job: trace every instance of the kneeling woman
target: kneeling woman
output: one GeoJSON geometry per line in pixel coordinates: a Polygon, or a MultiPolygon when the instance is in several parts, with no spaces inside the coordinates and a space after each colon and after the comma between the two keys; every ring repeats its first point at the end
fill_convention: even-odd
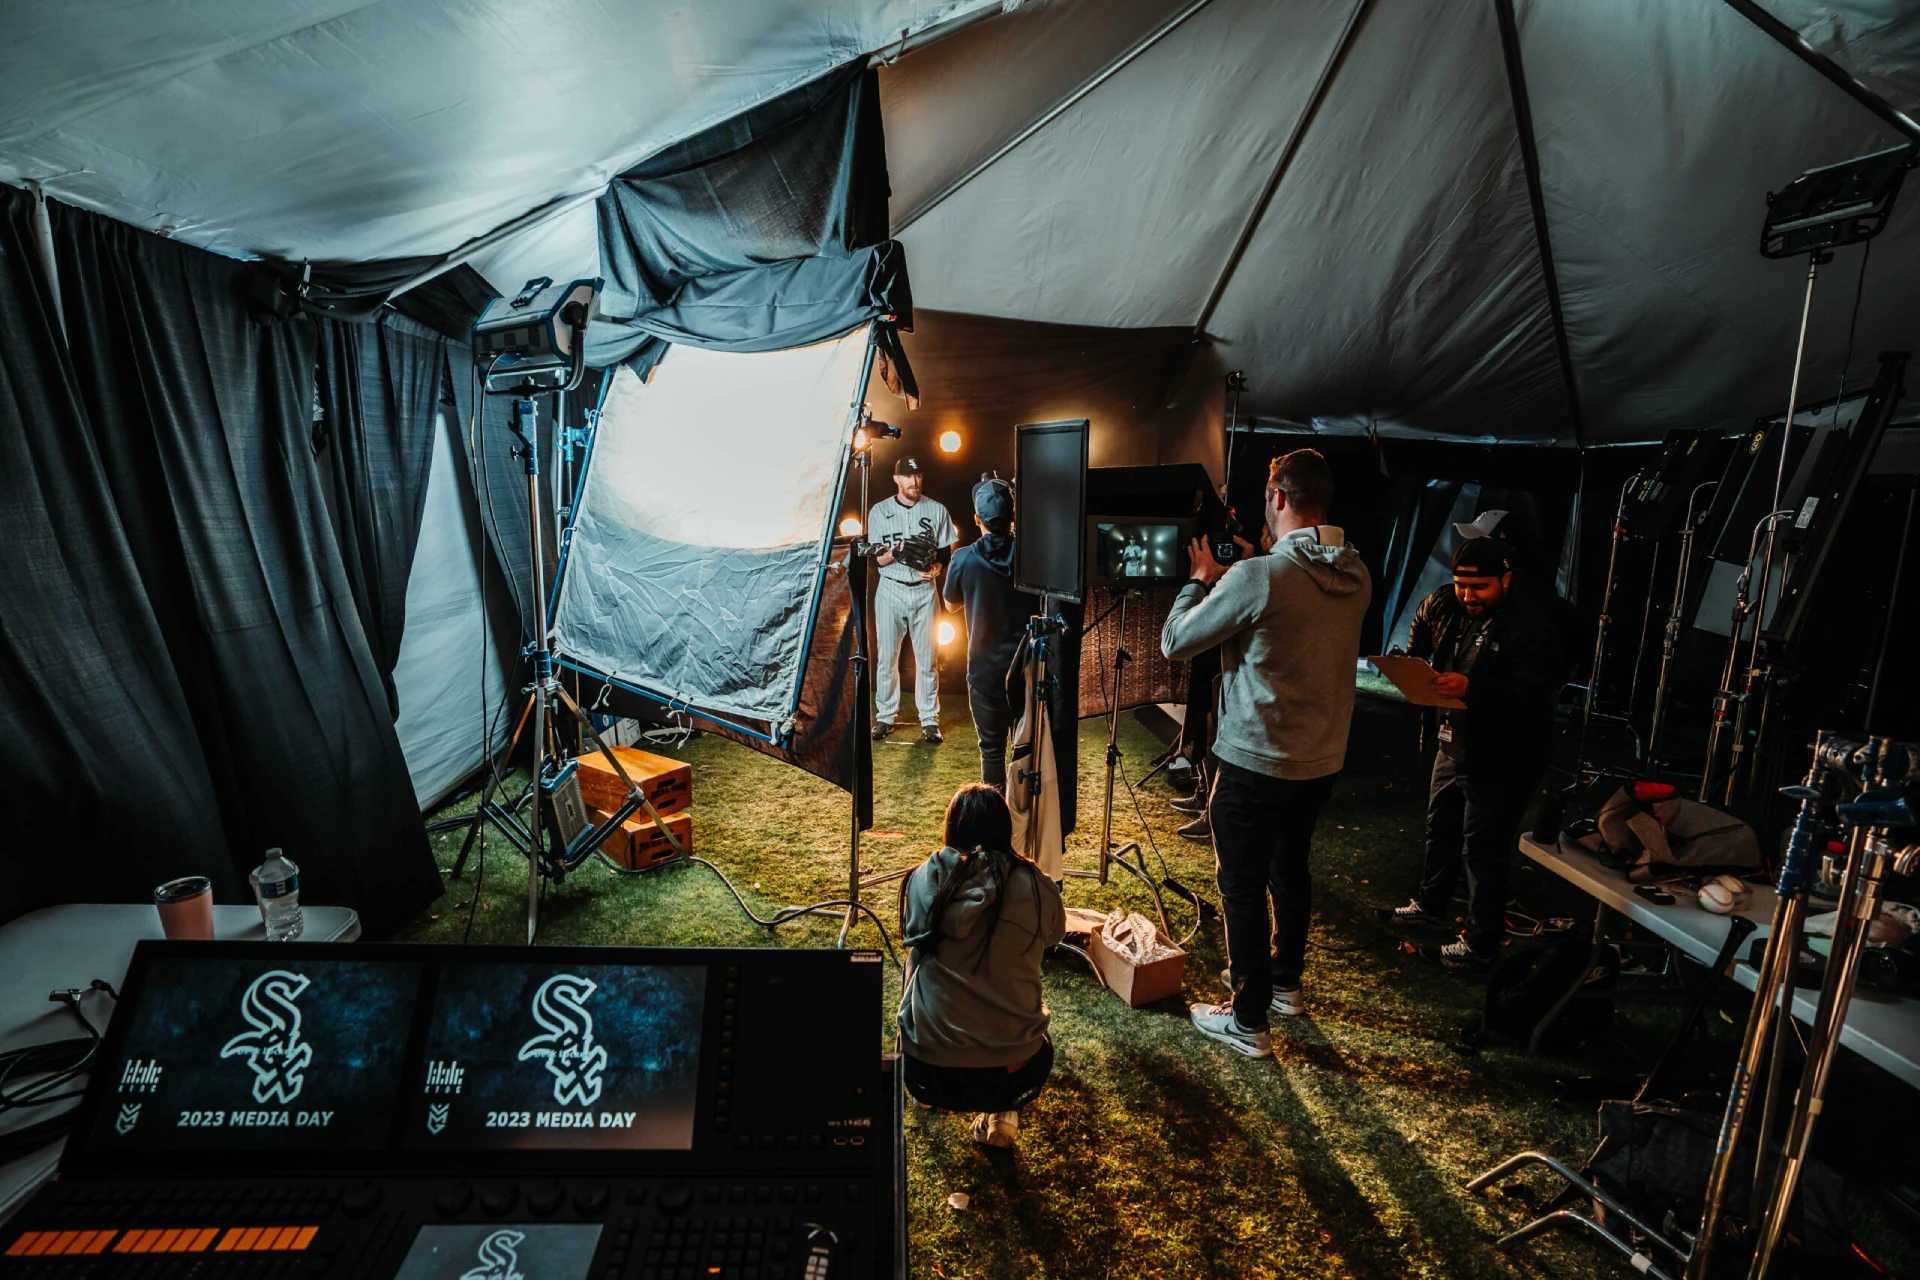
{"type": "Polygon", "coordinates": [[[1011,817],[1001,793],[985,784],[970,784],[957,791],[945,815],[945,846],[912,872],[902,886],[901,931],[910,951],[898,1023],[907,1090],[922,1104],[942,1110],[975,1112],[973,1138],[992,1146],[1012,1146],[1018,1131],[1018,1109],[1039,1094],[1052,1070],[1053,1050],[1047,1035],[1049,1016],[1042,999],[1041,962],[1046,949],[1063,939],[1065,920],[1059,889],[1029,861],[1012,852],[1011,817]]]}

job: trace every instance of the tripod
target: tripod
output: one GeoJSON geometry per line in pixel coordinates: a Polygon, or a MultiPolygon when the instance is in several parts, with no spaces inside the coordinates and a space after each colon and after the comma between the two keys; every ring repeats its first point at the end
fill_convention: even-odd
{"type": "Polygon", "coordinates": [[[1124,755],[1117,746],[1118,704],[1124,670],[1132,658],[1125,648],[1125,628],[1128,600],[1136,593],[1123,587],[1117,607],[1117,639],[1112,667],[1113,681],[1108,701],[1109,740],[1106,751],[1106,771],[1098,871],[1067,869],[1064,874],[1075,877],[1095,879],[1104,884],[1108,883],[1110,865],[1118,865],[1145,884],[1153,900],[1162,931],[1169,939],[1173,936],[1158,885],[1145,868],[1144,854],[1137,841],[1131,841],[1116,850],[1112,844],[1112,819],[1116,774],[1124,755]],[[1130,853],[1140,862],[1138,866],[1126,856],[1130,853]]]}
{"type": "Polygon", "coordinates": [[[530,946],[538,935],[541,875],[558,880],[598,849],[635,812],[643,807],[680,858],[687,854],[650,801],[557,678],[549,638],[543,549],[536,405],[530,394],[519,394],[511,405],[509,420],[527,475],[533,611],[535,638],[525,651],[532,661],[533,681],[515,729],[492,768],[450,876],[459,877],[483,823],[490,823],[528,859],[527,941],[530,946]],[[598,827],[584,821],[585,809],[579,798],[575,764],[560,751],[557,727],[563,714],[570,715],[626,787],[623,804],[598,827]],[[534,800],[525,826],[517,816],[518,803],[504,804],[494,801],[511,758],[530,719],[532,723],[530,774],[534,800]]]}

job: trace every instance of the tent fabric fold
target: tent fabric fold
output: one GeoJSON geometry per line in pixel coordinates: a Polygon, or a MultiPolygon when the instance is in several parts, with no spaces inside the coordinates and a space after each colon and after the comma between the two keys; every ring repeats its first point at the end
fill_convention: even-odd
{"type": "Polygon", "coordinates": [[[911,329],[912,306],[903,247],[887,238],[888,179],[877,77],[863,58],[672,146],[616,178],[598,203],[601,269],[605,282],[589,337],[588,360],[597,367],[658,359],[656,340],[734,352],[779,351],[835,338],[878,316],[911,329]]]}
{"type": "MultiPolygon", "coordinates": [[[[41,485],[91,483],[89,496],[47,511],[53,538],[74,538],[77,524],[99,525],[90,561],[48,551],[25,568],[30,574],[70,575],[75,593],[98,603],[102,617],[64,619],[57,634],[66,663],[8,675],[8,692],[56,721],[85,724],[93,752],[119,767],[60,771],[33,802],[64,825],[142,803],[123,834],[142,855],[113,867],[111,833],[86,860],[64,859],[39,873],[42,901],[148,900],[153,883],[187,869],[212,875],[221,900],[246,902],[246,873],[269,847],[282,847],[301,867],[306,901],[354,907],[370,935],[389,934],[441,892],[381,679],[326,506],[311,446],[318,336],[311,320],[261,325],[250,318],[245,266],[58,204],[51,211],[69,347],[43,356],[76,389],[65,428],[93,446],[41,471],[41,485]],[[129,673],[114,683],[80,677],[101,669],[129,673]],[[126,627],[143,629],[127,653],[126,627]]],[[[5,435],[52,429],[40,405],[5,435]]],[[[60,737],[9,736],[10,754],[60,737]]],[[[7,857],[45,857],[49,847],[34,841],[7,857]]],[[[9,595],[9,627],[23,614],[9,595]]]]}

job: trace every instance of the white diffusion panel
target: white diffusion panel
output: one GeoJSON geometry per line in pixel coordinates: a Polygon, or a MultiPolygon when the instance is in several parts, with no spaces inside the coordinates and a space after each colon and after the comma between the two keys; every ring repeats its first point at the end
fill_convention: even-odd
{"type": "Polygon", "coordinates": [[[555,618],[555,648],[565,661],[697,709],[785,726],[795,706],[867,363],[869,335],[864,327],[834,342],[784,352],[731,354],[675,345],[645,384],[624,367],[616,371],[601,412],[585,487],[566,552],[555,618]]]}

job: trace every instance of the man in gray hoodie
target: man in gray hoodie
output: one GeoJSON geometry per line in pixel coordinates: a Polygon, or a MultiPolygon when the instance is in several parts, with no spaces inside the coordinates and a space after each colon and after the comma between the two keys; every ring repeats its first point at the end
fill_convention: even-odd
{"type": "Polygon", "coordinates": [[[1222,666],[1213,752],[1217,768],[1209,809],[1228,944],[1230,1006],[1195,1005],[1190,1014],[1198,1030],[1251,1057],[1270,1055],[1269,1014],[1303,1012],[1301,983],[1311,911],[1309,852],[1313,828],[1344,761],[1352,715],[1362,622],[1372,593],[1369,572],[1340,529],[1324,523],[1333,493],[1332,471],[1318,451],[1297,450],[1271,462],[1263,515],[1274,540],[1271,553],[1220,566],[1203,538],[1191,545],[1192,579],[1177,596],[1162,633],[1163,653],[1176,661],[1220,644],[1222,666]]]}

